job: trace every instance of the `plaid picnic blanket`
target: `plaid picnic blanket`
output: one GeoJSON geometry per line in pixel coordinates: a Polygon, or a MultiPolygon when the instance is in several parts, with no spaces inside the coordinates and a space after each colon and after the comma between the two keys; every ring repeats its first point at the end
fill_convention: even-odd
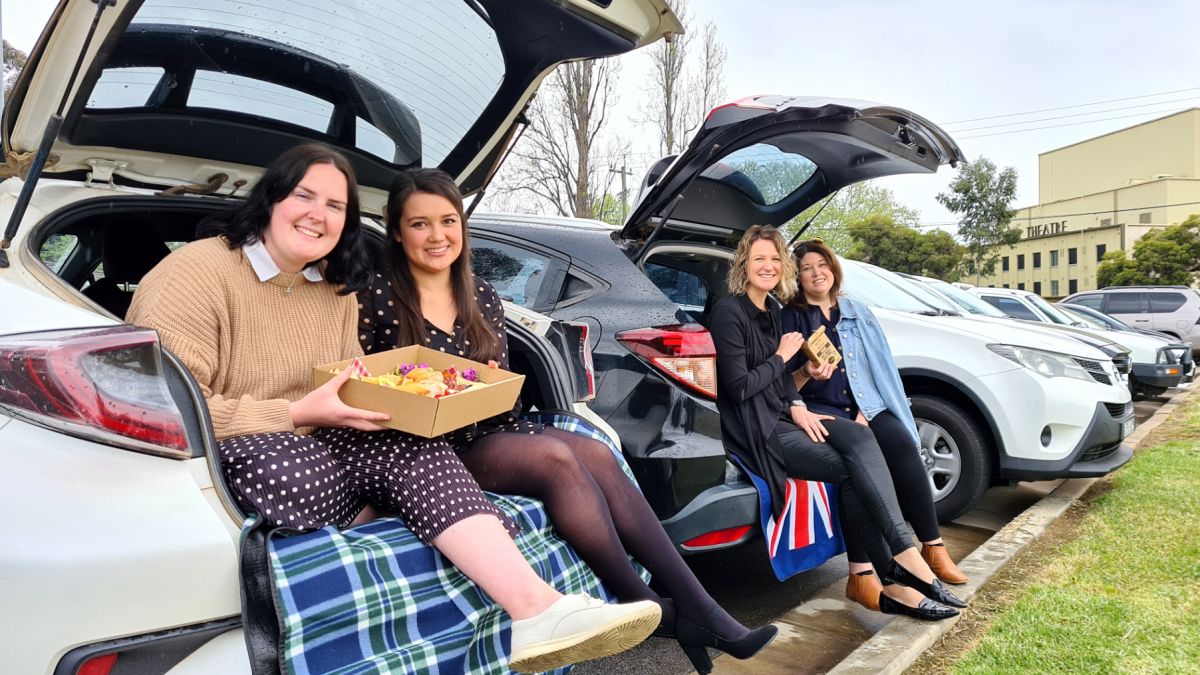
{"type": "MultiPolygon", "coordinates": [[[[297,675],[324,673],[507,673],[510,620],[497,604],[435,550],[422,544],[397,518],[384,518],[342,532],[332,527],[298,535],[270,537],[268,551],[281,627],[280,660],[282,672],[297,675]]],[[[587,592],[607,600],[613,599],[592,572],[554,532],[541,503],[531,498],[487,495],[522,527],[516,544],[538,574],[562,593],[587,592]]],[[[564,413],[539,413],[530,418],[606,441],[628,474],[632,475],[612,440],[580,419],[564,413]]]]}

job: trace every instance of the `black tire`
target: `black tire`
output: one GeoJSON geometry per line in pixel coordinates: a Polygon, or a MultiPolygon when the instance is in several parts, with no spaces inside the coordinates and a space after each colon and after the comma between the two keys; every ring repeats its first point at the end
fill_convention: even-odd
{"type": "Polygon", "coordinates": [[[1128,376],[1128,386],[1131,396],[1134,401],[1142,400],[1144,398],[1142,390],[1138,383],[1135,375],[1131,371],[1128,376]]]}
{"type": "Polygon", "coordinates": [[[950,439],[938,441],[939,453],[958,457],[960,467],[957,483],[938,500],[936,492],[952,482],[941,476],[935,477],[935,508],[939,522],[946,523],[970,510],[990,486],[991,474],[988,439],[990,432],[953,402],[933,395],[915,395],[911,397],[913,414],[919,427],[931,424],[941,428],[950,439]]]}

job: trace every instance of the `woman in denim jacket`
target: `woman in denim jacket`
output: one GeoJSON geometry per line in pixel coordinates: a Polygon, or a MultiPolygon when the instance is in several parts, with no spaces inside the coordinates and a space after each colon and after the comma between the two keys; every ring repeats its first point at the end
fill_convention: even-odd
{"type": "MultiPolygon", "coordinates": [[[[942,582],[963,584],[968,580],[947,553],[939,531],[929,480],[920,453],[920,441],[910,407],[883,331],[870,308],[839,294],[842,281],[841,267],[832,251],[818,239],[797,244],[793,252],[798,269],[801,291],[781,316],[784,331],[797,331],[808,337],[821,326],[844,359],[837,365],[811,363],[801,352],[787,365],[804,400],[812,412],[853,420],[872,429],[887,463],[903,513],[922,542],[922,556],[942,582]]],[[[878,597],[877,584],[866,552],[859,542],[847,541],[851,573],[846,595],[859,602],[878,597]]]]}

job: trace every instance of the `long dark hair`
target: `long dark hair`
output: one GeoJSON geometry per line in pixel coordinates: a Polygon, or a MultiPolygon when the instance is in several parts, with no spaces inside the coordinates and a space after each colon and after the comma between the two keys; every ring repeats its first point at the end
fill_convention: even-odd
{"type": "Polygon", "coordinates": [[[459,321],[471,348],[469,357],[477,361],[496,360],[499,354],[499,341],[476,302],[475,281],[472,271],[468,224],[464,212],[462,196],[454,180],[440,169],[425,168],[406,171],[397,176],[390,187],[385,216],[387,240],[387,250],[383,258],[386,275],[396,303],[397,330],[397,345],[423,344],[424,333],[419,294],[411,273],[408,260],[399,239],[403,209],[409,197],[419,192],[444,197],[453,205],[460,219],[462,231],[462,252],[451,265],[451,285],[459,321]]]}
{"type": "Polygon", "coordinates": [[[365,239],[362,230],[357,181],[352,165],[341,153],[325,145],[313,143],[292,147],[271,163],[245,199],[230,212],[204,220],[198,227],[198,237],[224,236],[232,250],[260,239],[269,225],[274,206],[290,195],[313,164],[331,164],[345,176],[348,184],[348,196],[343,230],[337,244],[327,256],[320,261],[322,274],[329,283],[344,286],[338,291],[340,295],[357,292],[368,287],[371,277],[371,271],[365,239]]]}

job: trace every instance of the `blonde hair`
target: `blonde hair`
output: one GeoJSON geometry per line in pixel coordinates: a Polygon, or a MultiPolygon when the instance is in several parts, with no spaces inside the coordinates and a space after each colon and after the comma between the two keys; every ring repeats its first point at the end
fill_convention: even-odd
{"type": "Polygon", "coordinates": [[[734,259],[727,274],[727,288],[732,295],[745,295],[749,281],[747,269],[751,248],[754,242],[761,240],[772,241],[781,259],[781,278],[773,292],[785,304],[798,294],[798,275],[795,260],[788,252],[786,242],[782,234],[774,227],[762,225],[754,225],[745,232],[738,245],[734,259]]]}

